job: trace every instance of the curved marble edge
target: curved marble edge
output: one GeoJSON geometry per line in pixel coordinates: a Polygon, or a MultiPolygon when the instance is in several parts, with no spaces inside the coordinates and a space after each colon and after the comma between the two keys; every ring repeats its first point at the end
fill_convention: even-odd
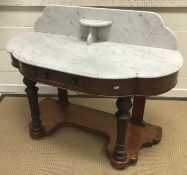
{"type": "Polygon", "coordinates": [[[115,42],[120,42],[130,44],[146,46],[162,48],[177,50],[177,46],[176,37],[173,31],[166,26],[165,25],[160,15],[154,12],[147,11],[129,10],[124,10],[116,9],[84,7],[59,5],[55,5],[53,6],[49,6],[45,7],[41,17],[39,17],[35,24],[34,28],[36,32],[41,32],[45,33],[58,34],[69,36],[72,36],[86,38],[88,31],[84,28],[80,28],[79,20],[83,18],[91,18],[95,19],[102,18],[98,20],[112,21],[112,27],[109,29],[102,29],[98,35],[101,37],[101,40],[107,40],[115,42]],[[70,22],[65,21],[65,25],[59,21],[60,17],[63,19],[63,15],[66,15],[68,9],[70,22]],[[140,22],[135,21],[135,23],[131,20],[138,17],[143,18],[142,20],[144,25],[140,22]],[[127,27],[124,19],[132,25],[131,29],[127,27]],[[140,30],[139,26],[144,26],[148,25],[148,27],[140,30]],[[93,17],[89,16],[89,12],[95,15],[93,17]],[[129,14],[130,18],[124,17],[129,14]],[[135,17],[131,17],[133,12],[135,17]],[[120,26],[125,29],[124,30],[120,29],[120,26]],[[152,26],[152,30],[147,29],[152,26]],[[122,18],[122,12],[124,15],[123,20],[122,18]],[[137,30],[135,25],[137,22],[137,30]],[[73,11],[72,13],[76,13],[72,15],[71,11],[73,11]],[[121,19],[116,16],[119,15],[121,19]],[[119,13],[116,15],[115,17],[115,13],[119,13]],[[73,17],[71,19],[71,14],[73,17]],[[76,16],[77,13],[79,16],[76,16]],[[55,26],[53,24],[54,22],[55,26]]]}
{"type": "MultiPolygon", "coordinates": [[[[58,64],[54,69],[51,65],[51,64],[44,62],[44,61],[37,63],[31,60],[29,61],[24,57],[19,54],[17,54],[14,48],[13,46],[12,48],[12,44],[17,46],[19,43],[20,42],[19,39],[21,36],[27,35],[29,34],[23,34],[25,35],[20,35],[16,37],[11,39],[8,43],[6,48],[8,52],[12,53],[13,56],[20,61],[24,63],[39,67],[50,69],[66,73],[68,73],[82,76],[91,78],[106,79],[122,79],[139,78],[157,78],[169,75],[177,71],[182,67],[183,61],[182,57],[178,51],[171,50],[171,52],[173,52],[177,54],[179,54],[179,58],[178,63],[179,64],[176,70],[166,74],[163,74],[159,76],[142,76],[137,74],[133,74],[133,76],[126,75],[126,77],[120,77],[104,76],[100,74],[97,75],[96,73],[87,73],[80,71],[82,70],[77,71],[70,69],[62,70],[62,69],[58,64]],[[19,40],[16,40],[17,39],[19,40]],[[76,74],[75,73],[76,71],[76,74]]],[[[46,35],[52,35],[50,34],[43,34],[46,35]]],[[[34,34],[32,31],[30,34],[34,34]]],[[[167,51],[169,49],[163,49],[167,51]]],[[[143,47],[145,46],[140,46],[143,47]]]]}
{"type": "Polygon", "coordinates": [[[44,68],[57,71],[70,74],[75,75],[81,76],[84,77],[99,79],[107,79],[105,80],[109,79],[107,80],[114,79],[134,79],[132,78],[142,79],[159,78],[171,75],[177,72],[181,69],[182,65],[181,66],[179,69],[179,70],[176,71],[168,74],[164,74],[161,76],[155,76],[153,77],[149,76],[151,77],[147,76],[146,77],[144,76],[135,76],[124,78],[126,77],[115,77],[117,78],[113,77],[97,77],[92,75],[94,74],[89,74],[89,72],[86,76],[85,74],[80,72],[75,74],[75,73],[70,72],[72,71],[66,71],[68,70],[63,71],[59,69],[52,69],[49,64],[48,66],[45,65],[40,64],[42,65],[40,65],[32,63],[28,63],[25,59],[22,58],[24,57],[20,57],[13,52],[6,50],[11,54],[17,59],[21,62],[25,63],[26,64],[32,65],[37,67],[44,68]]]}

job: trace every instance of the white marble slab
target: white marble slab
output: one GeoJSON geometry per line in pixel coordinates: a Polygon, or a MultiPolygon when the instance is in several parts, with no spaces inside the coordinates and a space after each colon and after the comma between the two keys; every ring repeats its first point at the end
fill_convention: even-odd
{"type": "Polygon", "coordinates": [[[40,32],[70,36],[87,38],[88,34],[88,27],[82,26],[79,21],[82,19],[112,21],[112,25],[109,27],[100,27],[98,30],[98,39],[131,44],[141,45],[153,47],[173,49],[177,49],[176,39],[174,33],[165,26],[160,16],[154,12],[150,12],[130,10],[126,10],[97,8],[84,7],[62,6],[50,6],[45,8],[43,14],[37,21],[35,25],[35,31],[40,32]]]}
{"type": "Polygon", "coordinates": [[[143,46],[129,44],[104,41],[96,42],[88,46],[85,41],[77,37],[69,37],[61,35],[52,34],[36,32],[37,33],[30,33],[16,37],[10,40],[7,45],[7,50],[14,55],[14,57],[25,63],[37,66],[55,70],[78,75],[89,77],[105,79],[123,79],[139,77],[140,78],[153,78],[160,77],[171,74],[179,70],[183,63],[183,59],[180,53],[176,50],[167,49],[143,46]]]}

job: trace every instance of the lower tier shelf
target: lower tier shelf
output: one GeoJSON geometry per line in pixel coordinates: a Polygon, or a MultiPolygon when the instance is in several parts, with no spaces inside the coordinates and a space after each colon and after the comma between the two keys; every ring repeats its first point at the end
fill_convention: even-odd
{"type": "Polygon", "coordinates": [[[162,129],[161,127],[149,124],[146,124],[146,126],[140,126],[129,122],[127,131],[125,144],[127,152],[127,159],[121,162],[114,160],[111,155],[113,151],[116,144],[117,124],[116,117],[112,114],[85,107],[73,104],[65,105],[60,104],[54,99],[47,98],[40,102],[39,106],[41,114],[40,113],[40,118],[45,129],[39,133],[34,133],[30,127],[30,134],[33,139],[39,139],[45,136],[51,135],[58,129],[64,126],[69,126],[81,129],[88,132],[101,135],[107,137],[109,141],[107,147],[107,151],[111,161],[111,164],[116,168],[120,169],[136,163],[138,159],[138,155],[141,148],[145,147],[149,147],[153,145],[158,143],[161,139],[162,133],[162,129]]]}

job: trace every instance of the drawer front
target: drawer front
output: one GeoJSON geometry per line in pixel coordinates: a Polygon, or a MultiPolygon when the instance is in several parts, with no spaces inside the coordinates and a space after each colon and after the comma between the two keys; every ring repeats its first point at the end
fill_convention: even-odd
{"type": "Polygon", "coordinates": [[[84,90],[88,91],[89,89],[88,83],[86,82],[84,78],[80,78],[80,76],[73,75],[64,73],[51,70],[44,69],[38,68],[40,69],[35,69],[35,74],[38,80],[44,81],[48,81],[50,83],[54,83],[64,87],[67,88],[74,90],[82,91],[84,90]]]}
{"type": "Polygon", "coordinates": [[[162,94],[170,90],[175,86],[177,82],[178,72],[172,74],[167,76],[155,78],[145,78],[123,79],[99,79],[80,76],[51,70],[37,67],[23,63],[18,61],[12,57],[12,64],[18,68],[23,75],[23,76],[38,82],[44,83],[50,85],[64,88],[68,89],[82,92],[96,95],[111,96],[118,96],[137,95],[141,95],[145,96],[162,94]]]}
{"type": "Polygon", "coordinates": [[[75,91],[87,93],[95,95],[110,96],[119,96],[132,95],[134,90],[134,79],[124,80],[101,79],[92,78],[75,75],[70,74],[56,71],[37,67],[21,63],[20,68],[21,72],[27,77],[36,81],[39,82],[50,85],[64,88],[75,91]]]}
{"type": "Polygon", "coordinates": [[[127,95],[131,95],[133,92],[133,87],[134,81],[132,80],[126,80],[129,82],[125,84],[125,80],[108,80],[91,78],[74,75],[55,71],[51,70],[44,69],[38,68],[40,69],[35,69],[35,73],[37,78],[38,78],[38,81],[48,82],[48,84],[53,84],[69,89],[82,92],[98,95],[102,95],[117,96],[120,94],[127,95]]]}

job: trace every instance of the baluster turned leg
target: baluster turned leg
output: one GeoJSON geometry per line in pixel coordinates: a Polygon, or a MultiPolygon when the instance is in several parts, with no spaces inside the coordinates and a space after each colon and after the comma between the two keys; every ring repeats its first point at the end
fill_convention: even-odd
{"type": "Polygon", "coordinates": [[[134,96],[133,104],[132,115],[130,122],[141,126],[145,126],[146,125],[143,119],[144,114],[144,110],[145,106],[146,98],[145,96],[134,96]]]}
{"type": "Polygon", "coordinates": [[[36,85],[36,82],[26,78],[24,78],[23,81],[26,86],[25,92],[27,93],[28,99],[29,104],[31,112],[31,116],[32,120],[30,124],[30,131],[31,137],[36,138],[41,137],[43,134],[43,126],[42,126],[40,118],[39,119],[40,114],[38,104],[38,92],[37,94],[38,88],[34,85],[36,85]]]}
{"type": "Polygon", "coordinates": [[[68,93],[66,89],[57,88],[58,92],[58,102],[64,105],[68,105],[69,103],[68,97],[68,93]]]}
{"type": "Polygon", "coordinates": [[[126,133],[128,125],[129,118],[131,117],[129,110],[131,109],[132,105],[131,98],[129,97],[119,97],[117,100],[116,105],[118,109],[118,110],[115,115],[116,115],[117,119],[117,138],[116,145],[115,147],[112,155],[114,160],[117,161],[121,162],[125,161],[127,157],[127,153],[125,147],[125,141],[126,133]]]}

